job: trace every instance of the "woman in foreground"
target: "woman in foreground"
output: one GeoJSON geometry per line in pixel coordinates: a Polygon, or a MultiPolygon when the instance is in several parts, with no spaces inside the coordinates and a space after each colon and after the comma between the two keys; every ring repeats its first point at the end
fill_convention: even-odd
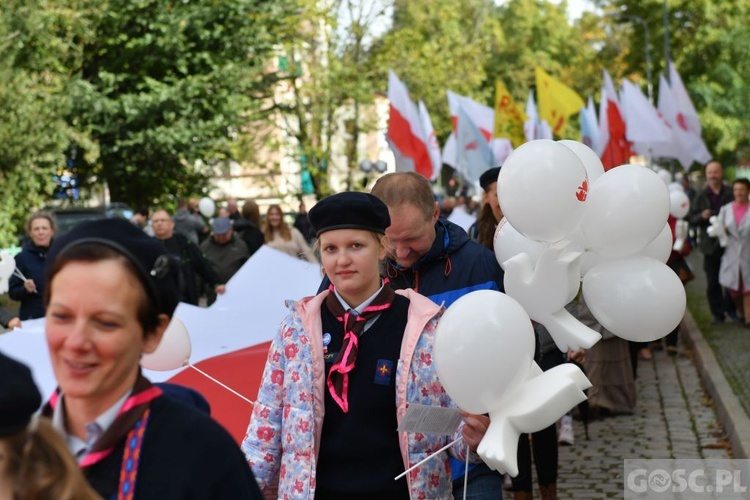
{"type": "Polygon", "coordinates": [[[46,309],[46,336],[52,365],[59,387],[43,411],[62,434],[90,485],[104,498],[172,499],[263,498],[239,449],[225,430],[204,413],[167,397],[140,373],[141,355],[155,352],[179,300],[179,264],[168,257],[164,245],[124,219],[108,219],[82,223],[55,242],[49,254],[51,265],[47,272],[46,309]]]}

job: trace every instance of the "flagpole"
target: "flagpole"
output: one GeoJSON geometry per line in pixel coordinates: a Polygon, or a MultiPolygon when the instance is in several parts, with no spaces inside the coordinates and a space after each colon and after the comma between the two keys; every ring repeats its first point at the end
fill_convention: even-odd
{"type": "Polygon", "coordinates": [[[664,38],[665,67],[665,69],[667,82],[671,84],[670,77],[670,68],[671,62],[670,51],[669,16],[667,4],[667,0],[663,0],[664,38]]]}

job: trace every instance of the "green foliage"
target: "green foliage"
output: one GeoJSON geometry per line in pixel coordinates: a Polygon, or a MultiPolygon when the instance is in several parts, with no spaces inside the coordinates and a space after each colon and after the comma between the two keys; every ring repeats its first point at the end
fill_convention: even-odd
{"type": "MultiPolygon", "coordinates": [[[[726,165],[738,164],[738,151],[750,144],[750,117],[747,113],[747,98],[750,94],[750,63],[746,54],[750,41],[750,32],[746,29],[750,22],[750,5],[746,2],[729,2],[718,0],[667,0],[669,26],[670,54],[700,116],[703,127],[703,137],[710,151],[726,165]]],[[[618,0],[606,3],[626,14],[643,18],[650,27],[655,80],[654,86],[658,87],[657,74],[665,72],[665,60],[662,42],[664,35],[663,0],[618,0]]],[[[643,39],[639,32],[633,35],[633,46],[627,60],[629,67],[634,70],[644,65],[643,39]]]]}
{"type": "Polygon", "coordinates": [[[75,43],[86,30],[86,23],[81,22],[77,13],[78,8],[84,6],[84,2],[67,1],[55,6],[40,0],[5,0],[0,11],[0,201],[0,247],[17,243],[18,233],[28,215],[51,195],[53,187],[53,175],[65,165],[65,152],[71,139],[75,138],[82,143],[88,143],[88,137],[68,124],[65,118],[71,107],[69,91],[71,83],[70,65],[75,63],[80,56],[75,43]]]}
{"type": "Polygon", "coordinates": [[[285,2],[245,0],[175,2],[166,0],[136,0],[127,2],[111,1],[88,13],[95,22],[94,32],[83,48],[82,83],[75,87],[72,120],[91,132],[99,147],[100,155],[97,162],[83,162],[78,166],[82,184],[103,180],[107,181],[113,200],[148,205],[182,194],[199,193],[205,188],[210,170],[196,160],[204,160],[209,166],[229,157],[231,144],[242,124],[261,109],[262,98],[270,94],[274,79],[264,71],[275,41],[274,28],[285,6],[285,2]]]}
{"type": "Polygon", "coordinates": [[[394,26],[375,47],[373,53],[375,67],[379,69],[377,75],[384,93],[386,89],[388,69],[393,69],[401,80],[405,82],[414,101],[423,100],[430,113],[437,136],[443,139],[450,133],[451,127],[446,95],[448,89],[460,94],[465,95],[490,106],[494,106],[494,75],[488,76],[485,67],[488,56],[507,44],[499,20],[493,13],[492,1],[484,0],[436,0],[429,2],[414,2],[406,0],[396,0],[395,5],[394,26]]]}

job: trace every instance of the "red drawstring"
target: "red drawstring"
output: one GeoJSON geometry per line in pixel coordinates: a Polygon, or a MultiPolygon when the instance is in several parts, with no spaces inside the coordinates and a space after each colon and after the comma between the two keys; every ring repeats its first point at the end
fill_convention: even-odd
{"type": "Polygon", "coordinates": [[[452,264],[450,258],[451,257],[447,257],[446,262],[444,274],[446,277],[449,276],[452,270],[452,264]]]}

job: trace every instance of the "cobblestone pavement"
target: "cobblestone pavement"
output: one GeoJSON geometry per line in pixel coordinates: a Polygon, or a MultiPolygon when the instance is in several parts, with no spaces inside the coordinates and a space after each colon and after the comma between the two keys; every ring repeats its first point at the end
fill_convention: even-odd
{"type": "Polygon", "coordinates": [[[589,440],[585,439],[582,422],[575,422],[575,445],[560,447],[560,458],[558,488],[560,498],[593,499],[623,497],[623,460],[669,458],[689,459],[730,458],[731,452],[708,396],[703,390],[690,351],[684,350],[680,356],[670,357],[663,351],[654,352],[653,361],[639,361],[637,385],[638,402],[635,414],[611,417],[589,423],[589,440]]]}
{"type": "Polygon", "coordinates": [[[711,324],[711,314],[706,299],[705,291],[706,287],[705,275],[702,268],[702,255],[698,252],[693,252],[690,257],[690,263],[696,276],[695,280],[688,284],[688,303],[692,316],[703,334],[706,341],[712,348],[723,373],[746,413],[750,416],[750,331],[737,323],[729,322],[717,325],[711,324]]]}

